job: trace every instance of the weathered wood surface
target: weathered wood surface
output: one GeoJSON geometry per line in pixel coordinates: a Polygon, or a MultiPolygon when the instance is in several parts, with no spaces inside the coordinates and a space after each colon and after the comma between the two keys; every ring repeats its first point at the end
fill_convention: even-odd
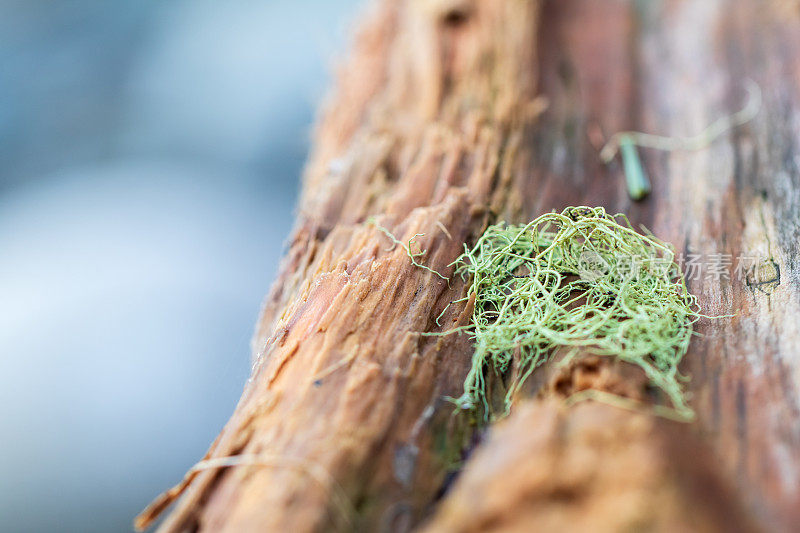
{"type": "MultiPolygon", "coordinates": [[[[637,527],[666,530],[689,527],[711,531],[759,528],[790,530],[800,521],[800,301],[797,246],[800,235],[800,175],[797,158],[800,123],[800,12],[796,2],[701,0],[420,1],[380,3],[367,20],[322,117],[305,178],[296,231],[256,330],[254,371],[235,413],[209,452],[210,459],[239,456],[239,466],[220,467],[234,459],[207,463],[151,509],[153,514],[181,492],[184,496],[161,527],[167,532],[186,529],[303,531],[328,529],[405,530],[424,523],[431,530],[527,529],[538,520],[542,527],[577,529],[588,523],[601,530],[637,527]],[[464,471],[451,487],[448,474],[460,453],[479,437],[442,397],[459,394],[472,349],[464,336],[420,337],[418,331],[439,331],[468,321],[469,305],[452,305],[437,326],[435,318],[448,303],[467,293],[462,281],[446,282],[411,264],[406,252],[365,221],[371,216],[405,242],[417,233],[424,264],[449,275],[449,264],[489,221],[526,221],[545,211],[578,204],[601,205],[642,222],[688,257],[698,253],[704,268],[690,286],[710,313],[737,313],[736,317],[704,322],[685,360],[699,420],[687,426],[593,402],[566,408],[562,389],[551,384],[544,368],[511,416],[464,460],[464,471]],[[698,153],[642,153],[655,190],[646,201],[634,204],[627,198],[619,167],[599,162],[595,137],[628,128],[675,135],[692,134],[741,105],[748,76],[762,86],[765,102],[758,118],[698,153]],[[708,275],[715,254],[730,255],[729,278],[708,275]],[[739,280],[736,260],[743,255],[756,266],[739,280]],[[541,94],[550,104],[541,115],[541,94]]],[[[569,387],[592,386],[648,400],[645,384],[603,359],[569,387]]]]}
{"type": "Polygon", "coordinates": [[[752,531],[754,527],[714,468],[714,461],[687,429],[668,425],[647,415],[634,413],[600,403],[586,402],[567,408],[554,400],[519,401],[512,416],[498,423],[485,443],[477,449],[466,470],[424,531],[428,532],[447,531],[477,532],[488,531],[579,531],[603,532],[630,531],[752,531]]]}

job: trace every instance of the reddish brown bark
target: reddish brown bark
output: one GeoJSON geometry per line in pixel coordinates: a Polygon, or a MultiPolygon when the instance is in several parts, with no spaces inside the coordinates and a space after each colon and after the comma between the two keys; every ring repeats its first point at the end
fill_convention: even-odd
{"type": "MultiPolygon", "coordinates": [[[[640,526],[658,530],[693,528],[710,531],[767,527],[787,530],[800,521],[799,306],[800,175],[796,162],[800,109],[800,16],[793,2],[694,0],[651,2],[595,1],[409,0],[380,3],[366,23],[322,117],[307,172],[292,244],[264,308],[254,341],[255,367],[236,412],[208,453],[211,460],[143,515],[142,526],[181,492],[184,496],[162,526],[163,530],[406,530],[425,523],[431,530],[526,530],[531,526],[606,529],[640,526]],[[405,243],[415,235],[424,264],[447,275],[464,242],[472,242],[489,221],[526,221],[545,211],[581,204],[601,205],[642,222],[685,254],[753,254],[757,266],[743,279],[708,279],[690,280],[690,286],[710,313],[738,313],[736,317],[703,322],[686,358],[698,421],[688,426],[598,403],[564,406],[562,390],[552,384],[519,405],[466,462],[463,475],[448,489],[454,462],[477,436],[466,415],[455,415],[443,396],[459,394],[472,350],[466,336],[424,337],[418,332],[439,331],[468,322],[470,303],[449,306],[438,325],[435,319],[450,302],[468,294],[463,280],[446,281],[411,264],[407,254],[367,221],[372,216],[405,243]],[[631,128],[668,134],[691,134],[740,105],[744,77],[754,78],[765,91],[761,115],[698,153],[643,153],[655,189],[646,201],[634,204],[627,197],[618,166],[602,166],[590,134],[631,128]],[[774,278],[759,285],[756,270],[774,278]]],[[[591,371],[606,377],[568,375],[569,386],[588,380],[593,386],[649,401],[644,381],[604,359],[591,371]]],[[[531,381],[530,393],[547,381],[545,368],[531,381]]]]}

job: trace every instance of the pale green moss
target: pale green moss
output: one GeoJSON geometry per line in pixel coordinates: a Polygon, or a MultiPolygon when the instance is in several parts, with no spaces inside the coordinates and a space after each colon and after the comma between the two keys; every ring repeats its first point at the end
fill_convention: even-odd
{"type": "Polygon", "coordinates": [[[651,235],[638,234],[623,215],[609,216],[603,208],[571,207],[560,213],[548,213],[523,226],[499,224],[488,227],[472,249],[467,249],[457,262],[456,274],[472,280],[470,291],[476,296],[471,326],[467,330],[476,344],[471,369],[465,381],[463,395],[455,400],[462,409],[482,406],[488,418],[506,414],[516,391],[537,367],[558,349],[572,355],[577,352],[617,357],[642,368],[652,383],[666,394],[677,416],[691,419],[692,412],[687,403],[678,366],[688,347],[694,322],[701,316],[694,296],[688,292],[670,246],[651,235]],[[506,373],[512,364],[516,365],[501,413],[493,413],[486,396],[485,372],[506,373]]]}
{"type": "MultiPolygon", "coordinates": [[[[497,224],[487,228],[471,250],[465,244],[465,252],[454,262],[456,275],[471,281],[469,292],[475,296],[471,324],[441,333],[422,333],[426,335],[447,335],[464,330],[474,340],[474,352],[462,395],[452,400],[463,409],[482,409],[487,420],[506,415],[513,397],[532,372],[558,350],[566,355],[565,361],[577,353],[616,357],[641,368],[654,386],[664,393],[670,405],[656,406],[655,413],[687,421],[693,417],[677,367],[688,348],[694,324],[701,316],[696,298],[689,293],[671,247],[645,230],[645,235],[634,230],[625,215],[608,215],[602,207],[569,207],[561,213],[547,213],[524,225],[497,224]],[[501,411],[495,411],[487,397],[486,372],[494,372],[510,380],[501,411]]],[[[413,239],[407,244],[396,239],[390,231],[370,221],[395,244],[403,247],[414,265],[446,279],[443,275],[417,261],[425,252],[412,252],[413,239]]],[[[603,401],[609,395],[595,394],[590,397],[603,401]]]]}

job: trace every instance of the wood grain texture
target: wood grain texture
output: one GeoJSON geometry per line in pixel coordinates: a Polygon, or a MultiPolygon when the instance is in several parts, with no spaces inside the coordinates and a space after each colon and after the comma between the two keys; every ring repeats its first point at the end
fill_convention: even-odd
{"type": "Polygon", "coordinates": [[[464,281],[447,282],[410,263],[407,253],[366,221],[370,215],[404,242],[414,238],[427,266],[445,274],[468,242],[481,232],[493,208],[520,217],[522,137],[539,110],[534,99],[537,2],[441,2],[415,1],[380,5],[356,44],[352,60],[341,71],[338,91],[322,119],[304,183],[297,225],[288,254],[262,314],[254,343],[257,354],[254,369],[238,408],[207,456],[211,458],[246,455],[252,465],[190,472],[183,484],[154,504],[140,525],[183,491],[184,497],[162,526],[165,532],[197,527],[218,531],[406,528],[419,521],[435,498],[446,476],[451,447],[460,451],[460,422],[451,418],[452,407],[442,396],[457,394],[469,364],[470,345],[463,336],[421,337],[418,333],[466,324],[470,312],[463,306],[451,306],[437,326],[435,319],[450,302],[465,295],[464,281]]]}
{"type": "MultiPolygon", "coordinates": [[[[236,411],[206,457],[248,456],[250,464],[194,471],[144,515],[141,525],[183,493],[161,530],[407,530],[423,523],[431,530],[524,530],[532,521],[575,529],[593,523],[605,531],[632,524],[665,531],[688,527],[709,531],[760,528],[790,531],[800,520],[800,303],[798,239],[800,235],[800,13],[795,1],[706,0],[408,1],[378,3],[367,19],[322,116],[305,177],[296,229],[254,335],[254,370],[236,411]],[[446,282],[410,263],[407,253],[366,221],[371,216],[405,242],[415,236],[424,264],[449,275],[451,260],[493,220],[526,221],[545,211],[581,204],[602,205],[647,226],[689,258],[699,254],[702,269],[688,284],[709,313],[738,316],[702,322],[685,362],[698,420],[689,427],[595,403],[566,408],[544,368],[510,417],[466,458],[464,472],[450,489],[451,462],[481,438],[463,416],[455,416],[443,396],[460,394],[472,348],[463,335],[433,338],[417,334],[467,323],[470,305],[451,305],[438,326],[435,319],[448,303],[467,294],[463,281],[446,282]],[[697,153],[641,152],[654,188],[648,200],[633,204],[627,196],[618,164],[601,165],[593,137],[627,128],[673,135],[691,134],[742,105],[745,77],[761,85],[765,102],[757,118],[697,153]],[[708,275],[717,254],[730,258],[726,277],[708,275]],[[628,488],[609,495],[601,483],[628,488]]],[[[587,380],[598,388],[635,387],[625,394],[650,399],[646,386],[605,360],[597,364],[606,381],[587,380]]]]}

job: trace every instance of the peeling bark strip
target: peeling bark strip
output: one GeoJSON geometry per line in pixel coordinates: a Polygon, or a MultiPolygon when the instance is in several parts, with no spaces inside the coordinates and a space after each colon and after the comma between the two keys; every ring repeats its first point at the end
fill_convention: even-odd
{"type": "MultiPolygon", "coordinates": [[[[296,230],[254,336],[254,369],[235,413],[198,467],[140,517],[143,527],[179,495],[184,495],[162,525],[162,531],[202,530],[219,531],[406,530],[425,523],[429,530],[520,529],[589,525],[605,531],[626,525],[666,530],[691,527],[711,531],[749,528],[738,510],[738,500],[759,526],[787,530],[800,521],[800,322],[800,254],[800,174],[796,160],[800,135],[800,15],[796,4],[785,0],[668,0],[649,2],[582,0],[384,0],[373,11],[339,77],[338,91],[323,115],[305,177],[296,230]],[[710,313],[739,313],[706,325],[686,356],[699,421],[690,428],[603,404],[585,403],[567,407],[554,401],[569,391],[593,387],[647,402],[647,384],[606,359],[581,363],[525,400],[467,461],[463,474],[441,500],[449,469],[468,444],[472,429],[441,397],[459,395],[473,348],[464,336],[422,337],[417,332],[442,330],[467,323],[471,306],[451,305],[437,327],[435,319],[450,302],[467,294],[461,280],[448,282],[412,265],[405,251],[365,221],[372,215],[404,243],[416,234],[422,262],[441,273],[491,220],[526,221],[546,211],[584,203],[626,213],[687,254],[758,254],[759,260],[743,279],[689,281],[710,313]],[[764,89],[764,109],[758,118],[700,153],[642,154],[654,191],[644,203],[630,204],[618,167],[603,168],[586,132],[632,129],[687,136],[739,104],[741,79],[752,77],[764,89]],[[725,488],[726,477],[736,484],[734,497],[725,488]],[[766,274],[775,273],[769,284],[757,285],[766,274]],[[544,114],[538,93],[550,102],[544,114]]],[[[547,382],[545,371],[530,381],[529,393],[547,382]]]]}

